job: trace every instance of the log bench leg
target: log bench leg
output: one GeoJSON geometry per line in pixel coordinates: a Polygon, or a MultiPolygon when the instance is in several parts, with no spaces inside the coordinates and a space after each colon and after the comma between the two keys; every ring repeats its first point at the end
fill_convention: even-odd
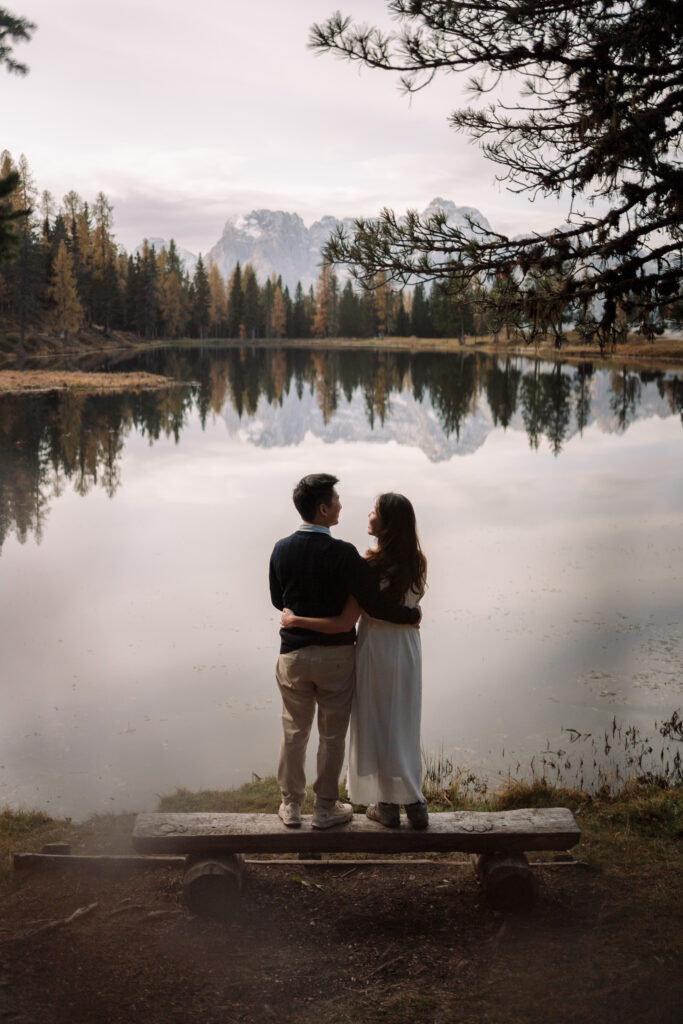
{"type": "Polygon", "coordinates": [[[538,884],[524,854],[502,853],[481,854],[476,858],[475,869],[489,903],[494,909],[505,913],[514,912],[523,912],[531,910],[537,900],[538,884]]]}
{"type": "Polygon", "coordinates": [[[243,854],[198,854],[187,859],[183,883],[183,889],[185,901],[191,910],[201,916],[225,920],[233,915],[239,902],[243,881],[245,859],[243,854]]]}

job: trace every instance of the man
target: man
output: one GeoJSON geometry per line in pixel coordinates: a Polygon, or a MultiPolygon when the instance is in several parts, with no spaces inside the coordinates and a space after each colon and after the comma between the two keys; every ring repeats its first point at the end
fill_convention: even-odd
{"type": "MultiPolygon", "coordinates": [[[[276,677],[282,697],[283,738],[277,776],[282,796],[279,815],[286,827],[301,826],[301,806],[305,793],[305,754],[317,705],[319,734],[313,827],[324,828],[350,821],[353,813],[351,805],[339,802],[339,777],[342,769],[355,680],[355,630],[334,634],[283,628],[276,677]]],[[[270,561],[270,587],[272,603],[280,610],[287,606],[299,615],[311,617],[333,617],[340,614],[350,593],[372,617],[400,624],[418,624],[420,610],[396,605],[382,598],[374,573],[352,544],[332,538],[330,528],[338,524],[341,505],[335,486],[337,478],[328,474],[315,474],[304,477],[293,491],[293,502],[303,521],[296,532],[276,543],[270,561]]]]}

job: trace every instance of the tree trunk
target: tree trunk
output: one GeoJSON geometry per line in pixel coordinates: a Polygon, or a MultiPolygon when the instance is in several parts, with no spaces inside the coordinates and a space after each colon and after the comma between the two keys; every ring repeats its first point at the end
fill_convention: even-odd
{"type": "Polygon", "coordinates": [[[530,911],[537,899],[538,883],[523,853],[494,853],[481,855],[476,858],[475,869],[489,902],[494,909],[505,913],[530,911]]]}
{"type": "Polygon", "coordinates": [[[244,869],[244,854],[218,854],[201,856],[197,859],[188,859],[188,866],[183,879],[183,888],[185,900],[191,910],[201,916],[224,920],[230,918],[238,905],[244,869]]]}

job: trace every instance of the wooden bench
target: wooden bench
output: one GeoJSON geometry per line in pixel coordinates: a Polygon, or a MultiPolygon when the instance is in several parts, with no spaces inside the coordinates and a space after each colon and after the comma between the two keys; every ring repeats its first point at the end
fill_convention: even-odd
{"type": "Polygon", "coordinates": [[[581,833],[571,812],[566,807],[488,812],[455,812],[431,814],[427,830],[414,830],[402,815],[400,829],[389,829],[356,813],[350,823],[324,830],[312,829],[310,817],[304,816],[301,828],[286,829],[276,814],[200,813],[146,813],[137,816],[132,839],[133,847],[142,854],[183,854],[187,857],[184,887],[186,901],[198,913],[222,918],[231,914],[241,889],[245,854],[293,854],[318,856],[324,853],[384,854],[463,851],[477,856],[476,868],[490,902],[497,910],[525,909],[534,904],[538,884],[523,853],[527,851],[567,850],[579,842],[581,833]]]}

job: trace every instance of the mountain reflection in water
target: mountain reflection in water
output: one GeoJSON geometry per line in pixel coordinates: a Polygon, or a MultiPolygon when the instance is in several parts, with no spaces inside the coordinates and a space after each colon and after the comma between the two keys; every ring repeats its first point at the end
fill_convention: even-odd
{"type": "Polygon", "coordinates": [[[467,355],[310,349],[243,348],[156,349],[113,364],[102,361],[97,368],[124,371],[139,369],[167,374],[183,383],[166,391],[102,395],[60,391],[36,396],[21,395],[0,397],[0,547],[11,530],[22,542],[31,533],[40,539],[50,504],[69,482],[82,496],[98,485],[112,498],[121,483],[121,464],[125,438],[133,430],[154,442],[164,435],[178,442],[191,413],[196,410],[204,427],[208,416],[224,416],[229,429],[242,429],[246,440],[263,445],[298,444],[309,430],[328,440],[390,440],[421,447],[432,461],[472,452],[497,428],[525,431],[533,450],[545,440],[557,456],[569,439],[596,421],[604,431],[621,432],[641,417],[683,415],[683,379],[675,374],[619,368],[604,370],[585,362],[576,367],[521,359],[500,359],[479,353],[467,355]]]}

